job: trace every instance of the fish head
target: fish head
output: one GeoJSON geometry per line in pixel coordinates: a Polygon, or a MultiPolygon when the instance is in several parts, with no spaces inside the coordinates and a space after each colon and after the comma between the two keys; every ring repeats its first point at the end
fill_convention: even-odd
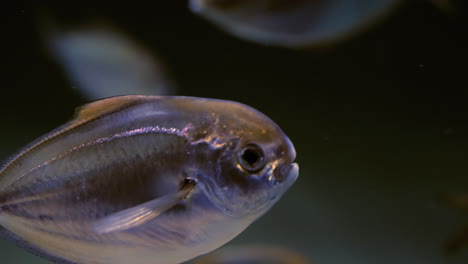
{"type": "Polygon", "coordinates": [[[212,170],[205,178],[201,180],[208,197],[217,207],[222,209],[225,214],[242,217],[248,215],[258,217],[270,209],[279,199],[285,191],[291,187],[298,177],[299,166],[295,162],[296,153],[293,144],[283,131],[270,118],[258,111],[248,106],[236,102],[220,101],[214,101],[215,106],[211,109],[209,132],[203,137],[203,141],[208,148],[206,152],[211,153],[201,163],[207,163],[212,170]]]}

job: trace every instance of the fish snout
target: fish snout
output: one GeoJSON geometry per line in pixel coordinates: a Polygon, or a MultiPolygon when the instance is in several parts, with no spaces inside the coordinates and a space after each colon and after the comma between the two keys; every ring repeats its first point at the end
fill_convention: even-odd
{"type": "Polygon", "coordinates": [[[298,177],[299,171],[299,167],[297,163],[294,163],[290,164],[284,164],[281,166],[277,167],[274,173],[274,178],[276,183],[282,183],[283,181],[294,182],[298,177]]]}
{"type": "Polygon", "coordinates": [[[299,168],[298,164],[294,162],[296,158],[296,151],[290,139],[285,135],[284,136],[285,143],[283,146],[282,157],[280,162],[274,173],[274,177],[277,182],[280,183],[286,180],[294,182],[298,176],[299,168]]]}

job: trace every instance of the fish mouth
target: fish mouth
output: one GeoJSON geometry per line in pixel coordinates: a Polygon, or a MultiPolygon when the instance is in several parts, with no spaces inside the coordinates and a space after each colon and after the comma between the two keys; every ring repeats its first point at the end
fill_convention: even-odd
{"type": "Polygon", "coordinates": [[[297,179],[299,175],[299,165],[296,163],[292,163],[290,166],[288,174],[286,178],[286,182],[289,186],[290,184],[292,185],[297,179]]]}
{"type": "Polygon", "coordinates": [[[297,179],[299,175],[299,166],[295,161],[297,153],[292,142],[289,138],[290,137],[285,136],[287,144],[289,149],[291,165],[290,164],[289,169],[287,173],[286,181],[291,184],[295,182],[297,179]]]}
{"type": "Polygon", "coordinates": [[[275,184],[278,184],[285,185],[288,187],[294,183],[297,179],[299,174],[299,167],[297,163],[292,163],[288,166],[289,165],[284,165],[279,168],[278,169],[274,177],[270,176],[269,180],[275,184]]]}

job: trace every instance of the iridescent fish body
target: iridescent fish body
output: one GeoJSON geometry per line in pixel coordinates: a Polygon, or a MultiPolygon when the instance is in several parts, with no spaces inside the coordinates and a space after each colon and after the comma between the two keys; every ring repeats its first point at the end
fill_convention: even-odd
{"type": "Polygon", "coordinates": [[[234,238],[255,220],[271,208],[298,177],[298,165],[294,163],[295,151],[291,142],[278,126],[266,116],[247,106],[235,102],[187,97],[123,96],[93,102],[78,110],[75,119],[38,139],[22,150],[0,169],[0,225],[3,233],[34,253],[58,263],[118,263],[163,264],[180,263],[213,250],[234,238]]]}

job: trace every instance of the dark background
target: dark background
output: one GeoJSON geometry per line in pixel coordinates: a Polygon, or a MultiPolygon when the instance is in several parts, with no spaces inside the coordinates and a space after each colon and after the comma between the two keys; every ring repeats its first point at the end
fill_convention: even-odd
{"type": "MultiPolygon", "coordinates": [[[[295,50],[257,45],[229,36],[205,20],[190,13],[186,1],[153,1],[151,5],[131,2],[120,4],[113,2],[48,2],[1,7],[1,67],[2,93],[0,99],[0,158],[5,158],[29,141],[63,123],[71,117],[73,109],[86,101],[71,85],[61,67],[46,53],[38,23],[40,15],[51,14],[64,24],[79,24],[94,19],[106,21],[130,35],[161,58],[178,88],[177,94],[234,100],[248,104],[264,112],[279,124],[295,144],[301,170],[298,182],[273,209],[232,243],[266,243],[286,246],[297,250],[318,264],[337,263],[468,263],[468,246],[456,256],[445,257],[442,250],[444,243],[468,222],[466,212],[448,207],[437,200],[438,194],[448,192],[468,192],[468,158],[467,13],[459,1],[455,1],[455,11],[450,13],[443,12],[427,1],[404,3],[379,23],[345,41],[317,49],[295,50]]],[[[11,243],[0,241],[0,263],[47,263],[18,249],[11,243]]]]}

